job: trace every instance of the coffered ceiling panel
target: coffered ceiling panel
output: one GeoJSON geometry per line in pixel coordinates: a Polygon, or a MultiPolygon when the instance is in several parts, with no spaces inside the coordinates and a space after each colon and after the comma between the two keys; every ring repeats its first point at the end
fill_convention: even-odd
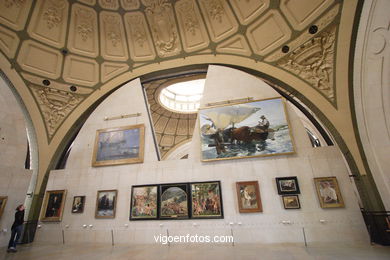
{"type": "Polygon", "coordinates": [[[128,70],[129,67],[128,64],[124,63],[104,62],[101,66],[101,80],[103,83],[128,70]]]}
{"type": "Polygon", "coordinates": [[[245,25],[251,22],[268,8],[270,3],[270,0],[230,0],[230,2],[241,24],[245,24],[245,25]]]}
{"type": "Polygon", "coordinates": [[[28,27],[28,32],[31,37],[39,41],[44,42],[48,44],[58,48],[62,48],[65,44],[66,31],[67,27],[68,13],[69,3],[65,0],[39,0],[37,2],[28,27]]]}
{"type": "Polygon", "coordinates": [[[61,73],[61,70],[63,57],[59,50],[52,48],[47,47],[42,44],[36,42],[31,40],[23,41],[17,60],[19,65],[26,71],[42,75],[51,79],[55,79],[59,77],[61,73]]]}
{"type": "Polygon", "coordinates": [[[133,61],[143,61],[150,60],[154,59],[156,55],[155,52],[152,38],[149,32],[145,18],[143,14],[139,12],[129,13],[125,14],[125,25],[128,37],[128,46],[130,51],[130,55],[133,61]]]}
{"type": "Polygon", "coordinates": [[[128,60],[128,55],[126,39],[125,35],[124,28],[120,15],[112,12],[104,11],[100,13],[100,30],[101,38],[100,36],[101,44],[101,54],[104,59],[116,61],[124,61],[128,60]]]}
{"type": "Polygon", "coordinates": [[[119,7],[119,0],[98,0],[100,6],[105,9],[113,10],[117,10],[119,7]]]}
{"type": "Polygon", "coordinates": [[[235,33],[238,29],[238,24],[231,9],[226,1],[218,0],[200,0],[200,5],[202,9],[210,35],[212,41],[217,42],[221,41],[221,40],[225,39],[235,33]]]}
{"type": "Polygon", "coordinates": [[[14,30],[18,31],[24,29],[28,16],[33,1],[29,0],[0,0],[0,22],[14,30]]]}
{"type": "Polygon", "coordinates": [[[66,81],[71,83],[78,84],[85,86],[89,86],[91,87],[97,84],[99,80],[99,66],[97,62],[93,59],[85,58],[73,55],[70,55],[66,57],[65,61],[63,77],[66,81]]]}
{"type": "Polygon", "coordinates": [[[250,56],[252,53],[248,44],[244,36],[240,35],[237,35],[225,41],[220,44],[216,47],[217,52],[223,53],[240,54],[246,56],[250,56]]]}
{"type": "Polygon", "coordinates": [[[139,0],[120,0],[120,1],[122,8],[128,11],[131,10],[136,10],[140,7],[140,3],[139,0]]]}
{"type": "Polygon", "coordinates": [[[16,33],[3,27],[0,27],[0,50],[4,52],[5,56],[6,54],[8,58],[13,58],[15,55],[17,48],[19,44],[19,39],[16,33]]]}
{"type": "Polygon", "coordinates": [[[179,0],[175,5],[176,13],[179,20],[179,27],[183,42],[183,47],[186,52],[190,52],[198,50],[207,47],[209,44],[209,40],[206,28],[201,17],[200,12],[194,0],[179,0]]]}
{"type": "Polygon", "coordinates": [[[90,5],[92,6],[96,4],[96,0],[77,0],[80,2],[85,4],[90,5]]]}
{"type": "Polygon", "coordinates": [[[291,31],[288,25],[278,11],[271,10],[254,23],[248,27],[247,34],[248,39],[255,53],[261,55],[265,55],[280,46],[288,40],[289,40],[291,35],[291,31]]]}
{"type": "Polygon", "coordinates": [[[92,57],[96,57],[99,55],[98,34],[98,30],[97,15],[95,11],[91,8],[78,4],[74,4],[72,7],[71,19],[68,38],[68,49],[76,54],[92,57]]]}
{"type": "Polygon", "coordinates": [[[294,28],[298,30],[304,29],[308,25],[331,5],[335,0],[281,0],[280,7],[282,11],[294,28]]]}

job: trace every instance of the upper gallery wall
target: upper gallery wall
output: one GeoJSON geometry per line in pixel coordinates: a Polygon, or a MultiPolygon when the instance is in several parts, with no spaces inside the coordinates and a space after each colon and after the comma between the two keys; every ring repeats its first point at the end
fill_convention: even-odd
{"type": "Polygon", "coordinates": [[[152,72],[198,64],[223,64],[248,69],[271,80],[277,80],[283,88],[305,102],[317,115],[331,131],[350,164],[352,170],[365,176],[366,170],[356,133],[352,131],[354,124],[354,116],[350,106],[349,61],[356,14],[359,10],[358,0],[345,1],[337,0],[282,0],[278,1],[262,0],[115,0],[68,0],[0,0],[0,59],[1,69],[8,77],[24,102],[34,127],[36,142],[39,153],[37,192],[44,181],[44,177],[55,162],[71,135],[78,119],[109,92],[132,79],[152,72]]]}

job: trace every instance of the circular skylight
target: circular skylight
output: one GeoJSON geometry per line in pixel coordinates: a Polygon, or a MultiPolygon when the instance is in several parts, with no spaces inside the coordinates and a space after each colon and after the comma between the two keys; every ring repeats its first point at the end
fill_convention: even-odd
{"type": "Polygon", "coordinates": [[[204,88],[205,79],[196,79],[198,80],[193,80],[175,83],[163,89],[160,93],[159,97],[161,104],[167,108],[176,112],[185,113],[189,113],[196,112],[199,108],[204,88]]]}

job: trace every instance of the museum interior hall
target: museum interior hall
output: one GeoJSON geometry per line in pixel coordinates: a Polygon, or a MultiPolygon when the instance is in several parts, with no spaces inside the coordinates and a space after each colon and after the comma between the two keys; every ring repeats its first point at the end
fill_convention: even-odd
{"type": "Polygon", "coordinates": [[[0,0],[0,259],[38,259],[197,259],[390,259],[390,1],[386,0],[0,0]]]}

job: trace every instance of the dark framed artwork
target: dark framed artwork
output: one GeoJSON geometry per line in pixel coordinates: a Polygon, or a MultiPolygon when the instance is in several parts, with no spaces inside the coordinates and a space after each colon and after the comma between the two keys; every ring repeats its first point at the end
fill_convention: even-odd
{"type": "Polygon", "coordinates": [[[95,218],[115,218],[116,209],[117,195],[117,190],[99,190],[101,191],[97,191],[96,207],[95,214],[95,218]]]}
{"type": "Polygon", "coordinates": [[[0,219],[2,215],[8,199],[8,196],[0,196],[0,219]]]}
{"type": "Polygon", "coordinates": [[[295,176],[292,176],[288,177],[282,177],[276,178],[276,183],[278,191],[278,194],[282,195],[287,194],[300,194],[300,191],[297,177],[295,176]]]}
{"type": "Polygon", "coordinates": [[[282,196],[283,204],[285,209],[299,209],[301,208],[300,204],[299,197],[298,195],[284,195],[282,196]]]}
{"type": "Polygon", "coordinates": [[[336,177],[332,176],[333,177],[326,177],[314,178],[314,181],[317,193],[321,208],[338,208],[345,207],[345,206],[339,187],[336,177]]]}
{"type": "Polygon", "coordinates": [[[176,184],[160,184],[160,219],[185,219],[189,218],[189,187],[188,183],[180,183],[176,184]]]}
{"type": "Polygon", "coordinates": [[[239,208],[239,213],[243,213],[262,212],[262,206],[259,187],[258,181],[247,181],[245,182],[236,182],[236,186],[237,196],[239,208]]]}
{"type": "Polygon", "coordinates": [[[295,152],[290,128],[286,111],[286,106],[283,98],[271,98],[270,99],[258,100],[248,102],[215,106],[199,109],[199,115],[201,158],[202,161],[208,161],[247,158],[253,157],[291,154],[295,152]]]}
{"type": "Polygon", "coordinates": [[[223,218],[223,208],[220,181],[213,181],[211,182],[200,182],[190,183],[191,189],[191,208],[192,212],[191,217],[194,218],[223,218]]]}
{"type": "Polygon", "coordinates": [[[92,166],[101,166],[136,163],[142,163],[144,158],[144,137],[145,127],[142,123],[138,125],[126,126],[122,127],[97,130],[92,162],[92,166]]]}
{"type": "Polygon", "coordinates": [[[130,220],[151,220],[158,219],[158,185],[139,185],[135,186],[132,186],[131,196],[130,215],[130,220]]]}
{"type": "Polygon", "coordinates": [[[86,197],[84,196],[74,196],[72,206],[72,213],[83,213],[84,210],[85,200],[86,197]]]}
{"type": "Polygon", "coordinates": [[[66,190],[54,190],[50,191],[46,191],[46,192],[42,209],[43,209],[41,215],[41,221],[50,222],[58,222],[62,220],[63,210],[65,202],[66,194],[66,190]]]}

